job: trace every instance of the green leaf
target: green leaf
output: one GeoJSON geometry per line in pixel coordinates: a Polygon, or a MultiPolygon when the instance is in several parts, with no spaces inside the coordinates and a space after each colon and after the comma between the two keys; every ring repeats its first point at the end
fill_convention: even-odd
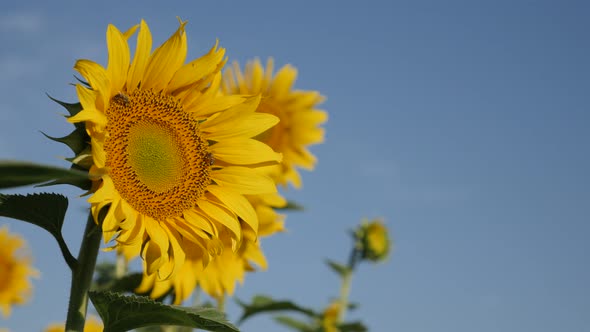
{"type": "Polygon", "coordinates": [[[302,332],[312,332],[316,330],[314,327],[305,322],[300,321],[288,316],[275,316],[277,317],[273,317],[277,322],[281,324],[302,332]]]}
{"type": "Polygon", "coordinates": [[[162,304],[145,297],[131,296],[126,296],[118,293],[89,291],[89,296],[102,319],[104,324],[104,332],[121,332],[152,325],[171,325],[186,326],[210,331],[229,332],[239,331],[238,329],[226,320],[224,314],[212,308],[194,307],[189,308],[162,304]]]}
{"type": "Polygon", "coordinates": [[[354,321],[356,322],[351,322],[340,324],[337,327],[340,332],[366,332],[369,330],[368,329],[363,323],[359,321],[354,321]]]}
{"type": "Polygon", "coordinates": [[[326,259],[325,262],[329,267],[341,277],[343,277],[351,272],[350,268],[347,267],[341,264],[328,259],[326,259]]]}
{"type": "Polygon", "coordinates": [[[235,301],[244,309],[244,312],[240,318],[238,324],[242,323],[246,319],[254,315],[262,313],[280,311],[293,311],[305,314],[310,317],[320,317],[320,315],[312,310],[298,305],[290,301],[282,300],[276,301],[269,297],[261,295],[256,295],[253,299],[251,304],[247,304],[238,300],[235,301]]]}
{"type": "Polygon", "coordinates": [[[38,226],[48,231],[57,241],[65,260],[71,268],[76,265],[76,260],[70,252],[64,240],[61,232],[65,216],[68,206],[68,199],[63,195],[51,193],[38,193],[40,194],[20,195],[8,195],[0,194],[0,216],[21,220],[38,226]]]}
{"type": "Polygon", "coordinates": [[[41,194],[19,195],[8,195],[0,194],[0,216],[21,220],[31,223],[43,228],[56,237],[61,237],[61,231],[65,215],[68,205],[68,199],[63,195],[51,193],[39,193],[41,194]]]}
{"type": "Polygon", "coordinates": [[[276,208],[278,210],[287,210],[300,211],[304,211],[304,207],[298,203],[289,200],[286,205],[282,207],[276,208]]]}
{"type": "Polygon", "coordinates": [[[15,187],[48,182],[53,180],[56,181],[62,181],[59,183],[66,183],[84,181],[88,181],[88,174],[82,171],[71,169],[70,170],[55,167],[23,162],[0,160],[0,189],[15,187]]]}
{"type": "MultiPolygon", "coordinates": [[[[36,187],[44,187],[56,185],[66,184],[75,186],[83,190],[89,191],[92,186],[92,181],[88,177],[84,178],[75,178],[67,176],[68,177],[62,177],[46,183],[36,185],[36,187]]],[[[88,170],[81,167],[76,164],[71,164],[70,170],[77,172],[82,172],[87,174],[88,170]]]]}

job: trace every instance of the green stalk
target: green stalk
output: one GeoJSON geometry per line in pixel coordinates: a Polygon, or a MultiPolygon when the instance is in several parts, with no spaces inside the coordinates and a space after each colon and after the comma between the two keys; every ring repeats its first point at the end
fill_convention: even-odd
{"type": "Polygon", "coordinates": [[[71,332],[83,332],[87,312],[88,302],[88,291],[90,287],[95,267],[102,234],[99,227],[95,223],[91,213],[89,214],[78,257],[78,263],[76,267],[72,272],[72,277],[69,303],[66,324],[66,331],[71,332]]]}
{"type": "Polygon", "coordinates": [[[343,322],[348,308],[349,298],[352,280],[352,276],[356,265],[359,252],[356,247],[353,247],[348,263],[346,271],[342,275],[342,282],[340,290],[339,303],[341,306],[338,316],[337,320],[338,324],[343,322]]]}
{"type": "Polygon", "coordinates": [[[226,296],[224,292],[220,297],[217,298],[217,309],[221,312],[225,313],[225,304],[226,296]]]}

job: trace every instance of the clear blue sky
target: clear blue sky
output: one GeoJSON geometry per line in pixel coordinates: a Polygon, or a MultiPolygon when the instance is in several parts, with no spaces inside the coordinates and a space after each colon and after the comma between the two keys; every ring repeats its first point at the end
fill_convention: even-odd
{"type": "MultiPolygon", "coordinates": [[[[65,147],[45,139],[38,130],[57,136],[71,129],[58,114],[63,111],[43,94],[47,92],[62,100],[75,101],[72,66],[77,58],[88,58],[106,64],[105,29],[110,22],[124,29],[146,18],[157,45],[177,28],[176,15],[188,20],[189,58],[202,55],[218,38],[232,61],[274,56],[278,64],[291,63],[299,68],[298,89],[317,89],[329,98],[323,107],[330,113],[325,144],[312,149],[319,159],[317,171],[303,174],[304,190],[286,195],[308,207],[306,212],[288,215],[288,232],[262,242],[271,268],[266,272],[249,276],[236,295],[246,300],[256,293],[268,293],[319,308],[338,292],[337,278],[321,263],[324,257],[344,260],[350,243],[345,231],[357,224],[363,216],[385,218],[396,240],[396,250],[387,264],[379,266],[363,265],[353,281],[352,296],[362,307],[348,317],[363,319],[373,332],[462,331],[590,331],[590,242],[590,175],[590,127],[590,5],[586,1],[291,1],[189,1],[180,3],[115,1],[75,2],[2,2],[0,12],[0,157],[67,166],[57,157],[69,154],[65,147]]],[[[64,320],[70,277],[56,244],[40,228],[4,218],[0,222],[26,237],[43,278],[37,280],[31,304],[14,310],[12,317],[0,323],[15,332],[40,331],[48,322],[64,320]]],[[[76,253],[84,222],[83,201],[75,189],[53,187],[72,198],[64,235],[76,253]]],[[[268,319],[256,318],[243,326],[243,331],[284,331],[268,319]]],[[[234,305],[228,306],[232,320],[239,314],[234,305]]]]}

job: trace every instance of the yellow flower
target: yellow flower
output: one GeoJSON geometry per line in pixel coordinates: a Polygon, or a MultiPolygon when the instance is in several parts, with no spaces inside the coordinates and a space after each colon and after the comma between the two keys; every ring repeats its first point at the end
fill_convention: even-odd
{"type": "Polygon", "coordinates": [[[246,64],[244,74],[236,62],[232,68],[226,69],[222,86],[222,92],[228,95],[237,94],[262,94],[262,99],[258,107],[257,112],[265,114],[273,114],[280,118],[280,122],[275,126],[256,138],[266,143],[276,151],[283,154],[283,163],[270,168],[269,171],[277,182],[283,185],[290,183],[297,188],[301,187],[301,179],[296,167],[313,170],[317,159],[306,149],[309,145],[321,143],[324,139],[324,130],[319,126],[327,120],[327,113],[315,108],[325,99],[316,91],[293,90],[293,85],[297,75],[296,69],[289,65],[284,66],[273,76],[273,60],[269,58],[265,69],[261,64],[258,59],[246,64]]]}
{"type": "Polygon", "coordinates": [[[257,172],[256,167],[277,164],[283,157],[266,145],[251,138],[276,125],[278,118],[270,114],[261,115],[255,112],[260,100],[259,96],[221,96],[219,92],[225,50],[216,45],[205,55],[185,64],[187,49],[185,22],[180,21],[180,27],[169,39],[152,53],[152,38],[147,24],[141,20],[133,61],[131,57],[127,40],[137,29],[137,25],[123,34],[111,24],[107,29],[108,63],[107,68],[88,60],[78,60],[75,67],[89,84],[91,88],[78,84],[76,88],[83,110],[68,120],[73,123],[84,122],[91,141],[93,163],[89,175],[99,185],[89,200],[96,221],[102,207],[109,207],[102,224],[105,243],[115,238],[115,247],[126,246],[145,260],[148,275],[157,272],[159,278],[166,279],[184,262],[189,243],[199,248],[204,260],[222,251],[222,243],[230,243],[234,246],[241,241],[243,230],[258,231],[258,219],[252,206],[244,196],[277,192],[272,179],[257,172]],[[220,238],[225,233],[230,240],[220,238]]]}
{"type": "MultiPolygon", "coordinates": [[[[101,320],[94,316],[89,316],[86,320],[83,332],[103,332],[103,325],[101,320]]],[[[46,328],[44,332],[65,332],[65,325],[62,323],[53,323],[46,328]]]]}
{"type": "Polygon", "coordinates": [[[379,220],[374,220],[368,223],[365,219],[360,229],[359,236],[362,248],[362,253],[361,255],[363,259],[367,259],[371,261],[376,262],[383,260],[387,257],[390,249],[390,242],[387,227],[379,220]]]}
{"type": "Polygon", "coordinates": [[[338,321],[341,309],[340,301],[334,301],[324,310],[321,323],[322,323],[323,331],[328,332],[337,332],[340,330],[336,326],[338,321]]]}
{"type": "Polygon", "coordinates": [[[0,227],[0,311],[4,317],[8,317],[11,313],[11,309],[13,305],[23,305],[29,298],[32,291],[32,285],[29,278],[39,276],[39,272],[31,266],[31,258],[22,250],[26,250],[26,243],[20,236],[9,233],[8,228],[5,226],[0,227]]]}

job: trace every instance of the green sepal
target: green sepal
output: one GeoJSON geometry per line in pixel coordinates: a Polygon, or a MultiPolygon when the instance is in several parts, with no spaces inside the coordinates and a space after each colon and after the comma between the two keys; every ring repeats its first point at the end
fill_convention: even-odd
{"type": "Polygon", "coordinates": [[[346,266],[328,259],[326,259],[325,262],[331,269],[341,277],[343,277],[348,274],[352,272],[351,269],[346,266]]]}
{"type": "Polygon", "coordinates": [[[267,296],[257,295],[253,299],[251,304],[247,304],[239,300],[235,301],[243,308],[244,312],[238,321],[238,325],[251,316],[261,313],[280,311],[293,311],[301,313],[311,317],[320,317],[321,315],[312,310],[296,304],[290,301],[282,300],[277,301],[267,296]]]}
{"type": "Polygon", "coordinates": [[[0,189],[44,183],[55,180],[61,183],[67,183],[88,180],[88,176],[87,172],[74,169],[65,169],[49,166],[23,162],[0,160],[0,189]]]}
{"type": "MultiPolygon", "coordinates": [[[[68,112],[70,116],[73,116],[77,114],[82,110],[82,106],[81,103],[67,103],[56,99],[47,94],[48,97],[53,101],[59,104],[65,108],[68,112]]],[[[78,123],[74,123],[74,125],[77,129],[81,129],[83,130],[85,129],[85,125],[82,121],[78,123]]]]}
{"type": "Polygon", "coordinates": [[[30,194],[25,196],[16,194],[12,195],[8,195],[0,194],[0,216],[21,220],[38,226],[49,232],[57,241],[67,263],[71,267],[76,264],[76,260],[71,254],[62,235],[62,228],[65,216],[68,206],[68,199],[63,195],[52,193],[41,193],[37,194],[30,194]]]}
{"type": "Polygon", "coordinates": [[[281,316],[277,316],[273,317],[274,320],[279,323],[286,326],[301,332],[315,332],[316,330],[315,328],[308,323],[292,318],[292,317],[280,315],[281,316]]]}
{"type": "Polygon", "coordinates": [[[87,82],[79,78],[78,76],[74,75],[73,75],[75,79],[86,87],[90,89],[92,89],[91,85],[87,82]]]}
{"type": "Polygon", "coordinates": [[[280,210],[288,210],[299,211],[303,211],[305,210],[303,205],[300,204],[293,201],[288,200],[286,205],[284,206],[275,208],[275,209],[280,210]]]}
{"type": "Polygon", "coordinates": [[[88,145],[90,138],[84,129],[77,128],[66,136],[62,137],[53,137],[41,132],[44,136],[52,140],[66,145],[77,155],[85,150],[88,145]]]}
{"type": "Polygon", "coordinates": [[[130,296],[126,296],[119,293],[90,291],[89,296],[102,319],[104,324],[104,332],[121,332],[152,325],[171,325],[184,326],[211,331],[228,332],[240,331],[225,319],[225,314],[213,308],[195,307],[190,308],[163,304],[152,300],[146,297],[130,296]]]}

